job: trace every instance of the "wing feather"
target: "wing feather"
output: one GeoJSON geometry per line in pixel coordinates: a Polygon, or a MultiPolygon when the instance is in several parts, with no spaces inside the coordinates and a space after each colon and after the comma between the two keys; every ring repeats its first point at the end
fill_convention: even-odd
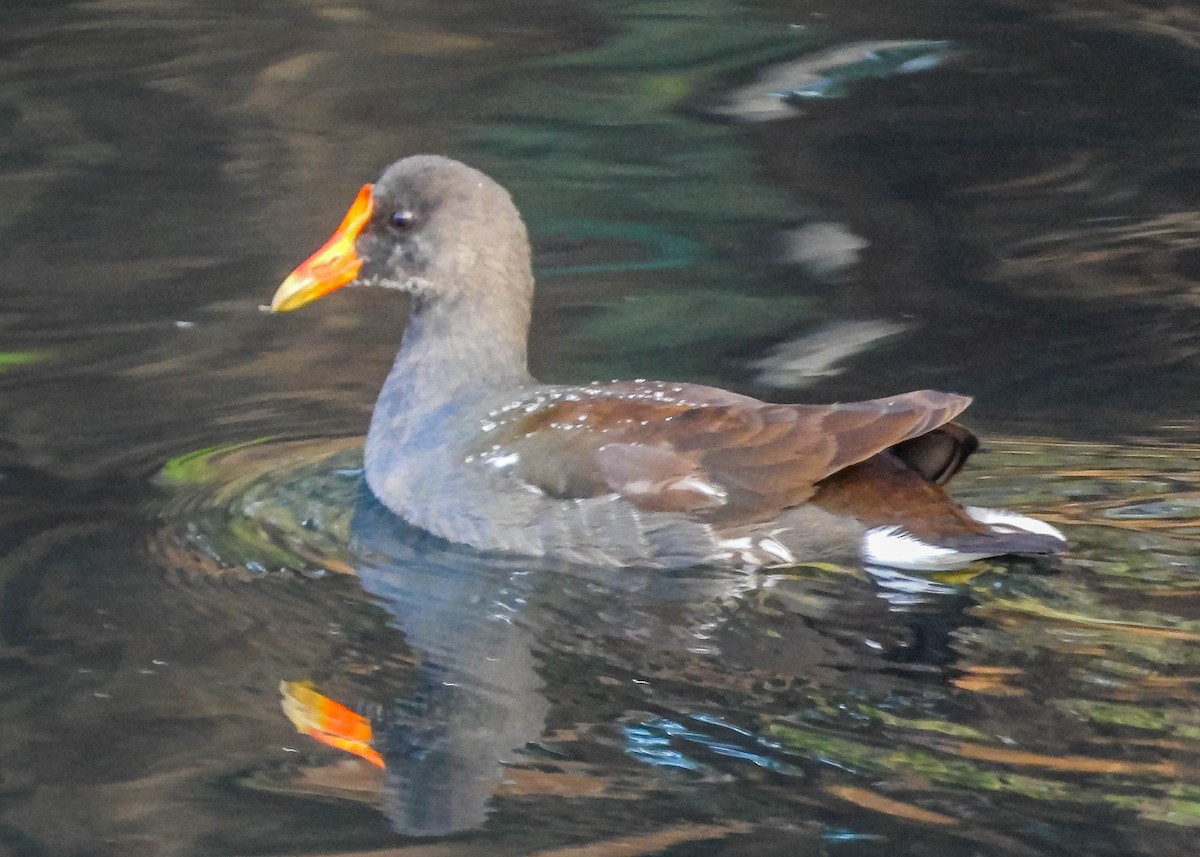
{"type": "Polygon", "coordinates": [[[899,444],[899,457],[929,481],[945,481],[973,448],[960,439],[971,434],[950,422],[971,403],[967,396],[926,390],[880,399],[832,405],[775,405],[707,387],[626,382],[574,390],[569,397],[543,394],[536,403],[511,408],[512,418],[495,420],[497,427],[486,439],[495,454],[517,453],[516,475],[538,490],[560,497],[585,497],[614,492],[645,511],[675,511],[725,526],[767,520],[811,497],[820,481],[899,444]],[[948,426],[927,441],[917,440],[948,426]]]}

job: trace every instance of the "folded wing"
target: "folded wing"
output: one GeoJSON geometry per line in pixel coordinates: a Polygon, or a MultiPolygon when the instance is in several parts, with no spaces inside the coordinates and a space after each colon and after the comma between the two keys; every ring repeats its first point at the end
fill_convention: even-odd
{"type": "Polygon", "coordinates": [[[831,405],[778,405],[702,386],[613,382],[586,388],[584,394],[563,398],[552,395],[513,408],[486,440],[494,461],[505,461],[518,477],[541,492],[561,498],[581,498],[616,493],[643,510],[684,513],[724,527],[771,520],[782,510],[811,498],[821,480],[888,449],[927,481],[941,483],[954,474],[976,445],[969,431],[949,422],[971,403],[968,397],[934,391],[917,391],[882,399],[831,405]]]}

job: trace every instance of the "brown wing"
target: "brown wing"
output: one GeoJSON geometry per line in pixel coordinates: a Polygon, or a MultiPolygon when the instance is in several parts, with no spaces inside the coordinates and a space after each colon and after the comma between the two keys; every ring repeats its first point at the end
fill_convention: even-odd
{"type": "MultiPolygon", "coordinates": [[[[832,405],[776,405],[706,387],[628,381],[551,394],[509,412],[520,415],[504,420],[488,438],[492,455],[503,455],[519,477],[543,492],[563,498],[596,496],[616,492],[645,511],[680,511],[724,526],[769,520],[783,509],[808,500],[819,481],[882,450],[922,437],[947,424],[971,402],[968,397],[933,391],[918,391],[883,399],[832,405]]],[[[953,471],[961,461],[938,454],[940,441],[913,445],[910,457],[922,464],[913,467],[935,479],[953,471]]]]}

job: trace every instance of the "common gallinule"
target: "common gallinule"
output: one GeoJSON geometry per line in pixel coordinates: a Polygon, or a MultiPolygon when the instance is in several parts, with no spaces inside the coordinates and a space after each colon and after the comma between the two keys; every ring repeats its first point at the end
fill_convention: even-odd
{"type": "Polygon", "coordinates": [[[971,399],[951,393],[920,391],[869,401],[827,405],[778,405],[703,385],[636,380],[574,386],[539,384],[527,370],[526,347],[534,285],[527,231],[508,193],[483,173],[442,156],[418,155],[391,164],[374,186],[365,184],[333,237],[288,277],[273,297],[272,310],[290,311],[345,285],[376,285],[411,293],[411,311],[397,358],[375,406],[365,447],[365,473],[370,489],[393,513],[445,539],[484,549],[616,566],[682,567],[702,564],[745,567],[780,566],[816,559],[853,560],[916,571],[956,568],[980,558],[1013,553],[1054,554],[1066,546],[1062,534],[1044,522],[1003,510],[959,506],[943,488],[977,446],[975,435],[953,421],[971,399]]]}

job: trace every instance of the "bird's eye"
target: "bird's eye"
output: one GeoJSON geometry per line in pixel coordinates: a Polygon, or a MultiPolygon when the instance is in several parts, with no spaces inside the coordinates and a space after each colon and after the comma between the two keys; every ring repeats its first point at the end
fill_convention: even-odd
{"type": "Polygon", "coordinates": [[[405,231],[409,229],[414,225],[416,218],[413,212],[409,210],[401,210],[396,212],[392,215],[391,222],[393,227],[401,231],[405,231]]]}

